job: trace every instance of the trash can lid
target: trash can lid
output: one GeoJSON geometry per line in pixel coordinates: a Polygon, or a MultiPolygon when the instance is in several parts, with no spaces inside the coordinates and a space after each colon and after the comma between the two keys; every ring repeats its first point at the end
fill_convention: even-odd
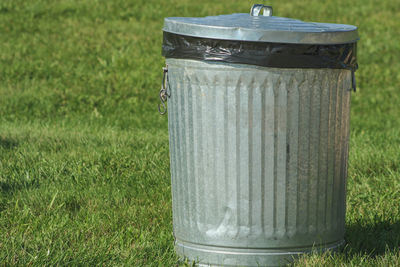
{"type": "Polygon", "coordinates": [[[282,17],[272,16],[272,7],[259,4],[254,4],[249,14],[239,13],[229,15],[225,15],[202,17],[173,17],[165,18],[163,31],[178,34],[190,36],[226,40],[253,41],[279,43],[308,44],[339,44],[356,42],[359,38],[356,26],[350,25],[326,23],[306,22],[294,19],[282,17]]]}

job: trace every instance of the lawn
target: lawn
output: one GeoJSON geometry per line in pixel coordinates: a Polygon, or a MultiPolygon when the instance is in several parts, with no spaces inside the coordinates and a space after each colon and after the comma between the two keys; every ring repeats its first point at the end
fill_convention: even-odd
{"type": "MultiPolygon", "coordinates": [[[[173,248],[167,117],[158,115],[157,104],[164,62],[161,52],[163,18],[169,16],[200,16],[248,12],[253,2],[249,1],[129,0],[0,0],[0,266],[54,266],[174,266],[178,263],[173,248]]],[[[400,266],[400,27],[400,0],[283,1],[271,0],[275,15],[315,21],[359,25],[357,89],[352,98],[350,159],[347,189],[346,247],[340,253],[306,256],[297,262],[297,266],[400,266]]]]}

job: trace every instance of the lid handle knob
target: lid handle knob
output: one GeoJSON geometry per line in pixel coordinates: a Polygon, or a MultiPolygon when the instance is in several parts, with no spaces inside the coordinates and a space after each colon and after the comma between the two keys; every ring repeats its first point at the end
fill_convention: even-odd
{"type": "Polygon", "coordinates": [[[252,16],[259,16],[259,15],[262,9],[263,11],[263,16],[272,16],[272,14],[273,10],[271,6],[266,6],[262,4],[254,4],[251,9],[250,14],[252,16]]]}

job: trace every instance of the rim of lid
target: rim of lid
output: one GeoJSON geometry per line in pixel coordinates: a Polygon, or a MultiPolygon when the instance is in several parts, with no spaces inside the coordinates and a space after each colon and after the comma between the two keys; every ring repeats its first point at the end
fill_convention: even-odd
{"type": "Polygon", "coordinates": [[[165,18],[163,31],[183,35],[206,38],[226,40],[248,41],[281,43],[304,44],[339,44],[355,42],[359,40],[358,31],[356,26],[351,25],[327,23],[307,22],[289,18],[272,16],[272,7],[255,4],[251,9],[250,14],[240,13],[225,15],[202,17],[171,17],[165,18]],[[262,10],[264,10],[264,14],[260,15],[262,10]]]}

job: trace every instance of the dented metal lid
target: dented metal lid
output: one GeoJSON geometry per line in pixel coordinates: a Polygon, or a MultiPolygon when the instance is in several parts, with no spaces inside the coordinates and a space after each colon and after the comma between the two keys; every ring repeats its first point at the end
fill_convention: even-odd
{"type": "Polygon", "coordinates": [[[356,26],[350,25],[326,23],[306,22],[299,20],[282,17],[272,16],[272,7],[256,4],[251,9],[250,14],[239,13],[228,15],[211,16],[199,18],[193,17],[173,17],[165,18],[163,31],[177,34],[190,36],[226,40],[253,41],[279,43],[306,44],[339,44],[356,42],[359,38],[356,26]]]}

